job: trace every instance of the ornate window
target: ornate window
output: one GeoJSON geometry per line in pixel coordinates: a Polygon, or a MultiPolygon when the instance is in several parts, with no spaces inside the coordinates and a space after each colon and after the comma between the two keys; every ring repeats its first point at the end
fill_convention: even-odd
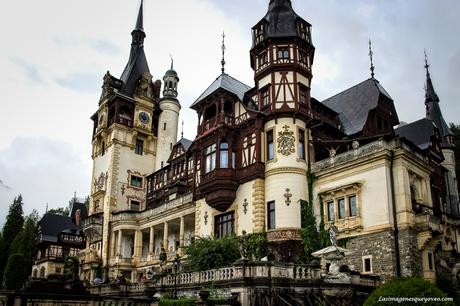
{"type": "Polygon", "coordinates": [[[269,130],[268,132],[267,130],[267,160],[273,160],[274,158],[274,143],[273,130],[269,130]]]}
{"type": "Polygon", "coordinates": [[[143,184],[143,178],[138,176],[132,175],[131,174],[130,182],[130,186],[140,188],[142,188],[143,184]]]}
{"type": "Polygon", "coordinates": [[[335,220],[335,216],[334,207],[335,206],[333,201],[329,201],[331,202],[327,202],[327,212],[328,220],[329,222],[333,222],[335,220]]]}
{"type": "Polygon", "coordinates": [[[343,198],[341,198],[337,200],[338,206],[338,219],[344,219],[346,217],[345,206],[345,199],[343,198]]]}
{"type": "Polygon", "coordinates": [[[135,200],[130,200],[130,210],[137,211],[141,210],[140,209],[140,202],[135,200]]]}
{"type": "Polygon", "coordinates": [[[344,231],[348,231],[362,228],[360,201],[361,183],[354,183],[347,185],[338,187],[334,189],[320,193],[320,197],[323,203],[323,215],[327,218],[326,228],[334,224],[339,230],[339,234],[344,231]]]}
{"type": "Polygon", "coordinates": [[[94,203],[94,212],[98,212],[100,209],[100,200],[98,199],[99,200],[95,200],[94,203]]]}
{"type": "Polygon", "coordinates": [[[135,153],[139,155],[143,155],[143,149],[144,141],[141,139],[136,139],[135,152],[135,153]]]}
{"type": "Polygon", "coordinates": [[[348,196],[349,213],[350,217],[358,216],[357,215],[357,210],[356,199],[356,195],[350,195],[352,196],[348,196]]]}
{"type": "Polygon", "coordinates": [[[222,214],[215,217],[215,235],[217,238],[221,238],[230,235],[235,232],[234,231],[234,211],[222,214]]]}
{"type": "Polygon", "coordinates": [[[206,148],[205,155],[205,173],[208,173],[214,170],[216,166],[216,144],[212,144],[206,148]]]}
{"type": "Polygon", "coordinates": [[[275,220],[275,201],[271,201],[267,203],[267,228],[268,230],[273,229],[275,229],[276,225],[275,220]]]}
{"type": "Polygon", "coordinates": [[[305,153],[305,132],[303,129],[299,129],[298,131],[299,147],[299,159],[304,160],[306,160],[305,153]]]}
{"type": "Polygon", "coordinates": [[[229,147],[227,142],[224,141],[220,143],[220,148],[219,146],[220,152],[220,168],[228,168],[229,166],[229,147]]]}

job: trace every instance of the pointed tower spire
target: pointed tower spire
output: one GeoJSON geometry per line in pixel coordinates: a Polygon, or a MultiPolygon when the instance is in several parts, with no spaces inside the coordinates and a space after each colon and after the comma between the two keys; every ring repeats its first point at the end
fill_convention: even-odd
{"type": "Polygon", "coordinates": [[[222,53],[222,58],[221,63],[222,67],[221,69],[222,73],[225,73],[225,63],[226,65],[225,58],[225,49],[226,51],[225,42],[225,34],[223,31],[222,36],[222,47],[221,45],[222,53]]]}
{"type": "Polygon", "coordinates": [[[140,6],[137,20],[135,30],[138,30],[143,31],[143,0],[141,0],[141,4],[140,6]]]}
{"type": "Polygon", "coordinates": [[[181,139],[185,138],[184,137],[184,120],[182,120],[182,124],[181,139]]]}
{"type": "Polygon", "coordinates": [[[373,80],[375,73],[374,75],[375,66],[373,64],[373,58],[372,43],[370,37],[369,40],[369,49],[370,65],[371,63],[370,69],[371,73],[371,77],[373,80]]]}
{"type": "Polygon", "coordinates": [[[440,101],[434,89],[429,71],[430,66],[428,62],[428,58],[425,50],[424,52],[425,60],[426,77],[425,94],[426,118],[432,121],[436,125],[440,132],[442,137],[442,141],[441,145],[444,147],[451,147],[451,142],[450,138],[453,135],[448,126],[442,114],[439,104],[440,101]]]}
{"type": "Polygon", "coordinates": [[[138,81],[141,76],[145,73],[150,73],[148,65],[144,51],[144,40],[146,35],[143,29],[143,0],[141,2],[136,24],[135,29],[131,32],[132,38],[131,49],[129,59],[127,64],[120,78],[123,82],[122,92],[130,96],[132,96],[135,90],[138,81]]]}

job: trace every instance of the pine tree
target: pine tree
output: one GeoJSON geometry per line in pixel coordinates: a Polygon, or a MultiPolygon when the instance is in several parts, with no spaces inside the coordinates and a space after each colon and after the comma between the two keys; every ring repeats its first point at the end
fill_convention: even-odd
{"type": "Polygon", "coordinates": [[[22,196],[20,195],[15,198],[13,202],[9,208],[9,212],[6,218],[6,222],[4,225],[2,233],[3,242],[1,246],[0,253],[0,282],[2,279],[7,260],[10,253],[9,250],[12,243],[18,233],[20,233],[23,228],[24,223],[23,208],[22,196]]]}
{"type": "Polygon", "coordinates": [[[26,270],[28,275],[30,274],[33,262],[33,258],[35,251],[35,240],[37,235],[37,231],[38,213],[35,209],[31,214],[27,216],[24,226],[23,230],[16,236],[11,245],[9,252],[11,254],[23,254],[26,265],[26,270]]]}

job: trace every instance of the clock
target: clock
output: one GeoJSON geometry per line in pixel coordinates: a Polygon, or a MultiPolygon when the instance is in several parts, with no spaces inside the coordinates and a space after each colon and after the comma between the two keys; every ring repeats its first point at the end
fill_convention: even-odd
{"type": "Polygon", "coordinates": [[[149,119],[149,115],[145,112],[140,112],[139,115],[139,119],[143,124],[147,124],[148,123],[150,118],[149,119]]]}

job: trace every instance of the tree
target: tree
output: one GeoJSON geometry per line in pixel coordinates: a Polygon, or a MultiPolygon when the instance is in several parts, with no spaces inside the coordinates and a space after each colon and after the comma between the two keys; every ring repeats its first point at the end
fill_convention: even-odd
{"type": "Polygon", "coordinates": [[[22,230],[24,222],[23,211],[23,200],[21,195],[17,196],[9,208],[9,212],[6,218],[2,233],[3,241],[0,251],[0,284],[1,282],[4,273],[7,260],[10,253],[9,249],[13,241],[18,233],[22,230]]]}
{"type": "Polygon", "coordinates": [[[27,278],[25,262],[23,254],[13,254],[9,256],[6,266],[4,274],[4,285],[5,289],[10,290],[17,290],[21,289],[23,285],[27,278]]]}
{"type": "Polygon", "coordinates": [[[26,267],[26,273],[30,274],[33,263],[33,257],[35,253],[35,240],[37,236],[38,211],[34,210],[33,209],[32,213],[27,216],[24,226],[23,230],[17,235],[13,241],[10,248],[10,254],[23,254],[25,259],[26,267]]]}
{"type": "Polygon", "coordinates": [[[458,185],[457,187],[460,191],[460,125],[457,125],[453,123],[450,123],[450,129],[454,135],[455,153],[456,171],[457,183],[458,185]]]}
{"type": "Polygon", "coordinates": [[[68,207],[61,207],[57,208],[49,209],[47,213],[58,215],[67,216],[69,216],[70,212],[68,207]]]}
{"type": "Polygon", "coordinates": [[[425,298],[446,298],[447,294],[442,291],[432,283],[419,277],[403,277],[401,278],[394,278],[374,291],[365,302],[364,306],[383,305],[410,305],[414,304],[433,305],[454,305],[454,302],[442,301],[423,301],[421,300],[417,302],[404,299],[425,298]],[[398,298],[400,301],[392,300],[387,300],[384,298],[398,298]]]}
{"type": "Polygon", "coordinates": [[[241,257],[240,254],[238,237],[233,235],[221,238],[213,238],[209,237],[196,239],[192,244],[186,247],[185,252],[187,255],[188,264],[187,269],[194,271],[199,271],[217,268],[232,264],[234,262],[241,257]]]}

